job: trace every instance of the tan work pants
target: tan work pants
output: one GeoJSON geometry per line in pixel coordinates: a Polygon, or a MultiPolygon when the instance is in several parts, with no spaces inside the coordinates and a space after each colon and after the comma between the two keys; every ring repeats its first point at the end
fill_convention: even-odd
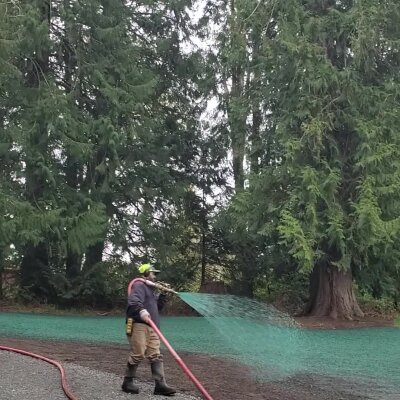
{"type": "Polygon", "coordinates": [[[160,340],[158,336],[151,327],[143,323],[138,323],[134,322],[131,336],[128,336],[130,347],[130,351],[128,360],[129,364],[138,364],[146,358],[151,362],[157,360],[162,360],[162,356],[160,353],[160,340]]]}

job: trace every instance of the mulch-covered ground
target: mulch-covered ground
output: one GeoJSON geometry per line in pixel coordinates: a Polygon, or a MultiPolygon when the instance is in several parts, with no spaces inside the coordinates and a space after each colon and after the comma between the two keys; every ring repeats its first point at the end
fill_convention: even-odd
{"type": "MultiPolygon", "coordinates": [[[[307,375],[297,376],[282,382],[255,382],[247,367],[229,360],[210,355],[183,352],[179,354],[195,375],[206,388],[215,400],[243,400],[247,399],[286,400],[365,400],[366,397],[345,388],[342,382],[329,381],[328,385],[325,378],[313,375],[307,375]]],[[[120,375],[122,379],[127,357],[128,345],[101,345],[67,342],[44,341],[5,337],[0,337],[0,345],[18,348],[49,357],[60,361],[76,364],[96,370],[120,375]]],[[[305,328],[318,329],[341,329],[377,326],[393,326],[393,320],[387,320],[372,318],[368,318],[358,321],[335,321],[328,318],[308,318],[297,318],[298,322],[305,328]]],[[[199,396],[199,392],[178,366],[170,354],[164,351],[164,357],[167,381],[181,392],[199,396]]],[[[151,382],[150,367],[146,362],[138,370],[138,379],[151,382]]]]}
{"type": "MultiPolygon", "coordinates": [[[[312,399],[323,400],[361,400],[366,398],[355,394],[354,395],[340,389],[340,385],[322,385],[318,383],[318,377],[312,376],[304,376],[293,378],[284,382],[259,383],[254,381],[248,369],[241,365],[217,357],[190,353],[180,353],[181,357],[206,388],[215,400],[234,400],[257,399],[280,400],[308,400],[312,399]]],[[[19,348],[65,362],[73,363],[93,369],[123,375],[127,354],[127,346],[119,345],[98,345],[77,343],[29,340],[5,337],[0,337],[0,345],[19,348]]],[[[181,370],[169,354],[164,354],[167,381],[181,392],[198,395],[198,391],[181,370]]],[[[145,362],[139,369],[138,379],[151,382],[150,370],[149,366],[145,362]]]]}

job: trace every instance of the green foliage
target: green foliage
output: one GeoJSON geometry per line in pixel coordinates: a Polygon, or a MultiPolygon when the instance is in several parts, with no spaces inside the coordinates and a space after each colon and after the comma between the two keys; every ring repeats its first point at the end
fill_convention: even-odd
{"type": "Polygon", "coordinates": [[[313,243],[306,236],[298,220],[292,216],[290,212],[284,210],[281,215],[279,226],[277,228],[281,238],[279,244],[290,248],[289,253],[302,267],[306,271],[311,271],[313,267],[315,256],[314,258],[313,243]]]}
{"type": "Polygon", "coordinates": [[[195,25],[188,11],[199,3],[190,1],[116,2],[101,0],[44,4],[40,1],[0,3],[0,163],[0,269],[7,263],[20,267],[23,295],[71,305],[74,299],[93,305],[113,305],[125,273],[117,265],[128,256],[134,265],[144,260],[162,264],[165,278],[179,289],[197,288],[209,278],[224,279],[242,293],[251,294],[264,290],[261,282],[267,275],[272,294],[304,292],[303,284],[317,261],[352,270],[362,292],[399,301],[400,178],[399,47],[400,7],[395,0],[356,2],[316,2],[246,0],[209,2],[204,6],[204,15],[195,25]],[[209,20],[218,33],[214,48],[209,51],[186,50],[194,34],[203,40],[208,36],[209,20]],[[200,118],[209,99],[220,101],[214,113],[200,118]]]}
{"type": "Polygon", "coordinates": [[[107,222],[106,219],[103,205],[96,205],[85,212],[84,212],[72,217],[65,218],[65,225],[63,228],[66,233],[67,252],[68,250],[75,254],[83,254],[88,247],[96,243],[106,227],[107,222]]]}
{"type": "Polygon", "coordinates": [[[97,263],[92,269],[91,269],[80,276],[72,285],[61,278],[60,280],[54,279],[53,284],[56,288],[59,297],[57,302],[64,307],[76,306],[77,304],[88,305],[94,308],[112,308],[124,306],[126,301],[126,291],[132,275],[131,267],[125,263],[115,264],[109,262],[97,263]]]}
{"type": "Polygon", "coordinates": [[[42,296],[37,296],[32,293],[29,287],[22,288],[14,295],[14,301],[20,301],[24,304],[39,305],[56,304],[65,309],[73,307],[78,308],[82,308],[89,307],[97,309],[102,308],[110,309],[115,308],[121,308],[125,305],[126,299],[126,291],[132,275],[131,267],[126,264],[115,264],[106,262],[97,264],[89,271],[77,278],[72,282],[66,279],[64,274],[54,274],[48,278],[49,286],[43,287],[42,296]]]}
{"type": "Polygon", "coordinates": [[[202,140],[199,136],[197,121],[202,105],[195,102],[198,97],[195,82],[200,69],[193,61],[194,54],[189,55],[182,52],[179,45],[180,32],[190,33],[192,28],[187,11],[191,1],[184,1],[178,6],[175,1],[154,2],[149,4],[88,0],[82,3],[73,2],[45,3],[37,2],[1,3],[1,30],[0,64],[4,73],[0,79],[1,108],[0,113],[0,157],[3,168],[0,175],[1,213],[0,243],[4,247],[15,246],[17,254],[12,261],[21,265],[21,283],[25,297],[34,296],[57,302],[73,300],[92,303],[109,302],[116,291],[101,281],[109,277],[101,263],[107,251],[113,259],[129,253],[133,262],[139,261],[143,251],[157,253],[166,245],[156,241],[159,223],[167,225],[175,221],[175,212],[182,207],[181,196],[196,179],[196,166],[193,161],[202,140]]]}
{"type": "Polygon", "coordinates": [[[212,93],[220,98],[219,112],[223,112],[223,118],[217,119],[216,130],[229,138],[228,147],[231,152],[235,195],[227,210],[217,218],[230,276],[246,285],[257,287],[258,279],[286,264],[286,271],[305,279],[318,262],[351,271],[364,290],[380,299],[383,295],[398,302],[398,285],[399,179],[399,68],[399,5],[394,1],[357,3],[351,2],[312,2],[284,1],[268,3],[234,1],[214,6],[209,5],[207,10],[221,26],[216,56],[210,56],[210,62],[215,62],[215,80],[212,93]]]}
{"type": "Polygon", "coordinates": [[[393,318],[398,312],[398,310],[393,303],[393,301],[391,298],[385,297],[378,299],[374,298],[371,294],[366,293],[358,296],[358,301],[365,314],[369,316],[376,317],[382,317],[393,318]]]}
{"type": "Polygon", "coordinates": [[[307,275],[294,273],[292,272],[286,273],[279,277],[270,272],[269,274],[265,275],[265,278],[259,281],[254,293],[255,297],[260,300],[269,302],[275,305],[279,309],[283,311],[288,312],[293,315],[303,313],[304,309],[309,297],[309,281],[307,275]]]}

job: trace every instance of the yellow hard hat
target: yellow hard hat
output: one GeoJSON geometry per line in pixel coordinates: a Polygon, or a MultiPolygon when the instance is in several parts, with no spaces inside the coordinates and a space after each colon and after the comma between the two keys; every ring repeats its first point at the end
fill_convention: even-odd
{"type": "Polygon", "coordinates": [[[149,263],[144,263],[146,264],[143,264],[138,267],[139,273],[143,274],[147,272],[150,272],[159,273],[160,271],[151,266],[149,263]]]}

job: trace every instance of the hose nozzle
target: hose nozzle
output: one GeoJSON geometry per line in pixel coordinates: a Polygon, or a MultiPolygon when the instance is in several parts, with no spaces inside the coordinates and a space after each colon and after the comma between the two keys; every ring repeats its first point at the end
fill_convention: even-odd
{"type": "Polygon", "coordinates": [[[145,280],[145,283],[149,286],[151,286],[163,291],[169,292],[174,294],[179,295],[177,294],[179,293],[172,289],[162,285],[156,282],[151,281],[149,280],[145,280]]]}

